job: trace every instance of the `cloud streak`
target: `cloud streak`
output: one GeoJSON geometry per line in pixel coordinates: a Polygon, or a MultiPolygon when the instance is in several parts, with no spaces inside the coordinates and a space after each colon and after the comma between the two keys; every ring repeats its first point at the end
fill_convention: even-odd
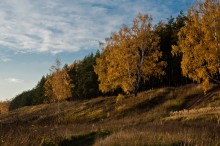
{"type": "Polygon", "coordinates": [[[0,54],[0,62],[8,62],[12,60],[10,57],[3,55],[0,54]]]}
{"type": "Polygon", "coordinates": [[[64,51],[78,51],[81,49],[98,48],[98,42],[92,40],[98,40],[102,41],[123,24],[129,24],[132,20],[139,12],[152,14],[156,21],[169,17],[173,12],[172,2],[176,4],[179,2],[179,5],[184,5],[184,0],[171,0],[167,3],[161,0],[152,1],[150,0],[135,0],[137,1],[129,0],[79,0],[81,1],[73,0],[46,0],[48,1],[40,0],[36,1],[30,0],[2,0],[0,3],[0,46],[5,47],[18,52],[45,52],[49,51],[55,54],[64,51]]]}
{"type": "Polygon", "coordinates": [[[20,83],[24,82],[24,80],[15,78],[6,78],[8,79],[4,79],[9,83],[20,83]]]}

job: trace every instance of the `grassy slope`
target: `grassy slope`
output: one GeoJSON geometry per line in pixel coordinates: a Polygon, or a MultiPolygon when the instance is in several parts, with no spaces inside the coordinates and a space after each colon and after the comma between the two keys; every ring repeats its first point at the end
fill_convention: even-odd
{"type": "Polygon", "coordinates": [[[129,96],[116,102],[116,97],[102,97],[91,100],[84,101],[66,102],[60,103],[60,111],[58,111],[57,104],[52,104],[29,107],[25,107],[11,112],[7,114],[0,115],[0,134],[1,138],[0,145],[57,145],[109,145],[185,145],[220,145],[220,88],[216,86],[212,87],[209,92],[205,95],[199,85],[188,85],[183,87],[173,88],[163,88],[151,90],[139,93],[137,97],[129,96]]]}

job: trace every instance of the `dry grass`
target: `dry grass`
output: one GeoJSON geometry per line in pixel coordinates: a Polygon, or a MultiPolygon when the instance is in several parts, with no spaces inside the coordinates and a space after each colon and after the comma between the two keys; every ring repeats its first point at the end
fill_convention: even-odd
{"type": "Polygon", "coordinates": [[[189,110],[185,110],[179,111],[171,112],[171,116],[185,116],[194,115],[209,114],[216,114],[216,115],[220,114],[220,107],[208,107],[206,108],[202,108],[189,110]]]}
{"type": "Polygon", "coordinates": [[[214,135],[219,132],[216,130],[210,129],[203,127],[204,128],[198,127],[190,127],[184,126],[180,124],[165,124],[159,125],[157,124],[153,125],[151,124],[147,126],[146,125],[138,126],[133,127],[128,129],[117,131],[107,137],[108,138],[102,139],[97,139],[95,144],[93,145],[98,146],[136,146],[157,145],[183,145],[181,146],[188,145],[198,145],[202,146],[213,145],[219,145],[220,143],[219,136],[214,135]]]}
{"type": "Polygon", "coordinates": [[[217,122],[218,126],[220,123],[220,107],[206,107],[208,108],[203,108],[188,110],[184,110],[172,112],[170,113],[170,117],[165,118],[165,121],[174,120],[188,121],[193,120],[199,120],[197,119],[204,120],[210,120],[214,122],[217,122]]]}
{"type": "Polygon", "coordinates": [[[215,145],[220,144],[219,140],[220,134],[220,126],[217,122],[217,117],[219,118],[220,107],[211,107],[205,106],[204,102],[219,101],[217,94],[218,90],[214,90],[206,96],[199,85],[189,85],[177,88],[165,88],[150,90],[145,92],[139,93],[137,97],[131,96],[125,96],[119,100],[117,97],[101,97],[90,100],[60,103],[60,111],[58,112],[57,104],[47,104],[36,106],[26,107],[12,111],[7,114],[0,114],[0,131],[1,140],[0,145],[40,145],[45,142],[56,144],[65,141],[71,142],[79,137],[86,143],[90,138],[90,144],[99,145],[185,145],[215,145]],[[101,131],[110,131],[110,135],[105,138],[96,136],[101,131]],[[201,96],[204,101],[199,100],[201,96]],[[187,118],[192,120],[182,120],[187,118]],[[202,118],[207,120],[201,120],[202,118]]]}
{"type": "MultiPolygon", "coordinates": [[[[159,123],[137,124],[128,123],[126,118],[123,122],[122,118],[121,120],[117,120],[111,121],[112,123],[108,125],[109,124],[99,122],[99,123],[83,124],[59,125],[41,126],[33,125],[28,127],[22,126],[10,127],[10,132],[4,133],[2,145],[10,145],[14,146],[21,145],[39,145],[46,140],[57,144],[61,141],[68,139],[70,140],[74,137],[77,137],[78,135],[82,135],[86,136],[93,131],[110,131],[110,135],[105,138],[105,137],[94,139],[94,146],[112,146],[116,145],[123,146],[135,145],[139,146],[144,145],[205,145],[216,145],[220,144],[219,136],[220,136],[219,126],[217,126],[212,123],[195,124],[195,123],[185,125],[181,123],[159,123]],[[116,124],[112,124],[113,122],[116,124]]],[[[85,141],[86,144],[89,141],[85,141]]]]}

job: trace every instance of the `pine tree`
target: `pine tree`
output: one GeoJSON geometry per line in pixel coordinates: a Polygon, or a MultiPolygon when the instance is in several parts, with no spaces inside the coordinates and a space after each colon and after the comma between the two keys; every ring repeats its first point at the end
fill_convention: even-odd
{"type": "Polygon", "coordinates": [[[171,17],[168,18],[167,22],[160,22],[156,25],[155,30],[155,32],[159,35],[160,39],[160,44],[159,42],[160,48],[160,49],[162,52],[162,56],[161,60],[163,60],[167,62],[167,65],[165,70],[166,74],[166,75],[161,78],[160,79],[160,80],[155,79],[153,80],[154,86],[160,86],[161,84],[164,86],[176,86],[184,84],[189,80],[183,76],[181,72],[181,56],[173,56],[171,52],[172,48],[172,45],[176,45],[178,40],[178,33],[180,30],[185,24],[186,19],[187,19],[183,12],[181,11],[179,15],[175,18],[171,16],[171,17]]]}
{"type": "Polygon", "coordinates": [[[99,52],[97,52],[96,55],[93,55],[93,53],[87,56],[85,56],[83,60],[77,61],[76,61],[67,68],[69,76],[70,76],[71,80],[71,81],[74,85],[74,87],[72,91],[72,98],[73,100],[80,99],[90,99],[98,96],[99,92],[97,75],[94,71],[94,66],[96,63],[96,59],[99,55],[99,52]]]}

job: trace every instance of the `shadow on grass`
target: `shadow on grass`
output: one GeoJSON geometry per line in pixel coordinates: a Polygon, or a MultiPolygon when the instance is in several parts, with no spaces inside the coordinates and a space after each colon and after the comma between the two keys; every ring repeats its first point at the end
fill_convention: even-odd
{"type": "Polygon", "coordinates": [[[134,105],[123,111],[122,115],[120,116],[124,116],[129,113],[132,112],[140,113],[141,112],[147,112],[156,107],[159,105],[160,105],[167,101],[169,99],[166,99],[166,95],[169,93],[164,93],[163,95],[159,95],[153,98],[149,99],[146,100],[138,103],[134,105]]]}
{"type": "Polygon", "coordinates": [[[96,142],[94,141],[98,138],[104,138],[109,135],[110,135],[110,132],[108,131],[94,131],[83,135],[73,136],[67,139],[63,139],[58,142],[58,144],[52,139],[48,139],[44,140],[44,141],[42,145],[43,146],[91,146],[96,142]]]}

